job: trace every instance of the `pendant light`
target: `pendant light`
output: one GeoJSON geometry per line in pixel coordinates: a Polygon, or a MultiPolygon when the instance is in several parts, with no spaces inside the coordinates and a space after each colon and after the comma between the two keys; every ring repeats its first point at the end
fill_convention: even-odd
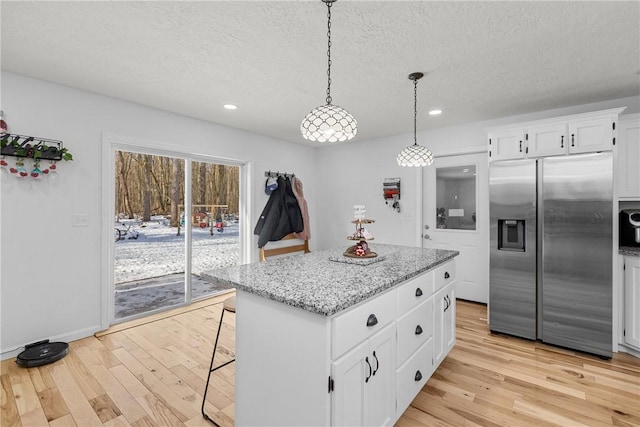
{"type": "Polygon", "coordinates": [[[417,144],[417,84],[418,80],[424,76],[424,73],[416,72],[409,75],[408,78],[414,82],[414,144],[403,149],[397,157],[397,161],[398,165],[406,167],[419,167],[428,166],[433,163],[433,154],[427,148],[417,144]]]}
{"type": "Polygon", "coordinates": [[[306,115],[301,124],[300,129],[303,137],[309,141],[320,142],[327,142],[331,143],[351,140],[357,133],[357,123],[354,117],[347,111],[338,106],[332,104],[332,100],[330,92],[331,82],[331,6],[336,0],[321,0],[327,5],[328,13],[328,23],[327,27],[328,45],[327,53],[328,61],[328,67],[327,72],[328,80],[326,94],[326,105],[320,106],[316,108],[306,115]]]}

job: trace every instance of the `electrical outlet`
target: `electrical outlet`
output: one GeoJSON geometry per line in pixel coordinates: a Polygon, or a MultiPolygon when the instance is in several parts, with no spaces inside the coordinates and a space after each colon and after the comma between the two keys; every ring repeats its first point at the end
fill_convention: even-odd
{"type": "Polygon", "coordinates": [[[407,221],[411,221],[415,220],[415,216],[414,213],[410,212],[406,212],[404,213],[403,214],[403,219],[407,221]]]}
{"type": "Polygon", "coordinates": [[[86,214],[76,213],[72,215],[72,226],[75,227],[88,227],[89,223],[89,219],[88,214],[86,214]]]}

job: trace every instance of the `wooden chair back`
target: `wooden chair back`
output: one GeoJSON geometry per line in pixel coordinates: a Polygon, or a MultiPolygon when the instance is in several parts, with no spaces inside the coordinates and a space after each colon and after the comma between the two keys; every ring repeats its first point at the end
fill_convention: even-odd
{"type": "MultiPolygon", "coordinates": [[[[261,262],[265,262],[268,257],[290,253],[302,251],[305,253],[310,253],[309,247],[308,240],[306,239],[299,244],[279,247],[270,249],[260,248],[260,258],[261,262]]],[[[280,240],[299,240],[293,232],[280,240]]]]}

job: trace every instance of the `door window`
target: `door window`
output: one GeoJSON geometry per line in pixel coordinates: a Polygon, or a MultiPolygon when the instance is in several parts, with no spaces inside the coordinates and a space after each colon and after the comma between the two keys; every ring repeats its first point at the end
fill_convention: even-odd
{"type": "Polygon", "coordinates": [[[464,165],[466,166],[447,167],[437,168],[436,173],[436,227],[439,229],[462,230],[476,230],[476,165],[464,165]]]}

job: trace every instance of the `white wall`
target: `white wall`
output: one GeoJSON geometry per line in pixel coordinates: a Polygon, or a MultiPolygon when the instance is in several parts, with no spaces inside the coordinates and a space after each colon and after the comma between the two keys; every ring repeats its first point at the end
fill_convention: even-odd
{"type": "Polygon", "coordinates": [[[0,285],[0,350],[2,358],[14,356],[25,344],[47,338],[66,341],[86,336],[100,330],[101,308],[101,251],[106,242],[101,234],[102,196],[101,170],[102,166],[102,134],[107,133],[155,141],[178,150],[253,163],[254,178],[252,183],[253,205],[250,234],[268,197],[264,194],[264,170],[294,171],[302,179],[311,215],[311,232],[316,235],[316,149],[194,119],[9,73],[2,73],[2,106],[10,132],[61,140],[74,156],[73,162],[60,162],[58,169],[61,180],[56,187],[46,181],[20,180],[12,176],[1,182],[0,211],[1,262],[0,285]],[[71,227],[73,213],[88,214],[89,227],[71,227]]]}
{"type": "MultiPolygon", "coordinates": [[[[413,168],[402,168],[397,165],[396,156],[404,147],[413,144],[413,133],[372,140],[361,140],[318,150],[318,194],[316,215],[319,219],[318,238],[317,245],[322,249],[340,245],[349,246],[345,236],[351,232],[352,204],[365,204],[368,216],[377,220],[369,229],[375,237],[375,242],[414,246],[418,245],[421,224],[418,215],[410,215],[422,203],[419,199],[420,185],[416,185],[416,177],[420,172],[413,168]],[[385,177],[402,177],[402,214],[398,214],[385,206],[382,196],[382,183],[385,177]]],[[[486,150],[486,128],[514,123],[625,106],[628,108],[622,114],[640,113],[640,97],[635,96],[609,101],[582,105],[450,127],[446,127],[418,133],[418,143],[427,147],[437,156],[486,150]]],[[[423,120],[438,120],[423,116],[423,120]]],[[[411,129],[409,117],[406,126],[411,129]]],[[[488,187],[488,181],[479,184],[488,187]]]]}

